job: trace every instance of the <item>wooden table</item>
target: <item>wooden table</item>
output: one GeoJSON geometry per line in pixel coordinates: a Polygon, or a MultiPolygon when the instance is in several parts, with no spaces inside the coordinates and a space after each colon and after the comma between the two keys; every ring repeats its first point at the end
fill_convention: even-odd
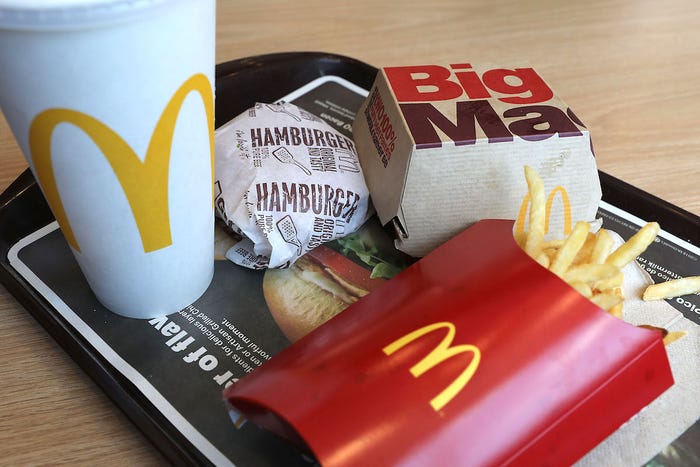
{"type": "MultiPolygon", "coordinates": [[[[485,61],[506,64],[527,59],[587,125],[593,138],[600,169],[700,216],[700,3],[694,0],[673,0],[663,4],[628,0],[576,2],[495,0],[488,6],[471,6],[463,0],[429,2],[405,1],[301,2],[222,0],[218,4],[217,62],[258,54],[286,51],[325,51],[351,56],[376,66],[485,61]]],[[[3,362],[0,369],[0,464],[88,464],[152,465],[166,462],[147,440],[2,286],[0,286],[0,352],[3,362]]],[[[4,190],[27,166],[4,120],[0,118],[0,190],[4,190]]]]}

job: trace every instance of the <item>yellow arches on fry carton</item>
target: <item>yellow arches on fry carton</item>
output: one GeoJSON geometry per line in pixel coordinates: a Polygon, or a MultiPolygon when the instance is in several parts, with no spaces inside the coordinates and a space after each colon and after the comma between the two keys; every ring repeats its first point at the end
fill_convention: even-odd
{"type": "MultiPolygon", "coordinates": [[[[565,188],[561,186],[556,186],[549,194],[546,202],[545,211],[545,233],[549,233],[549,227],[552,210],[552,206],[557,193],[561,194],[563,218],[563,234],[568,236],[571,232],[573,227],[572,223],[571,208],[571,203],[567,192],[565,188]]],[[[528,209],[530,205],[530,196],[528,192],[524,197],[522,202],[520,208],[516,224],[516,232],[521,233],[525,231],[525,222],[527,217],[528,209]]]]}

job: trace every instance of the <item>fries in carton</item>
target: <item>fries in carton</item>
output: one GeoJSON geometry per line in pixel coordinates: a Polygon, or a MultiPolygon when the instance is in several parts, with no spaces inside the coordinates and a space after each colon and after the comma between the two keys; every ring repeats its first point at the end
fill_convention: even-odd
{"type": "Polygon", "coordinates": [[[589,133],[572,111],[552,90],[534,69],[528,66],[501,67],[455,63],[446,65],[396,66],[381,69],[369,94],[358,113],[353,126],[354,138],[372,200],[382,224],[393,223],[397,234],[396,247],[418,258],[482,218],[516,219],[524,203],[521,196],[526,189],[522,174],[522,165],[531,165],[553,189],[546,197],[547,207],[553,211],[547,232],[561,232],[568,219],[593,220],[602,195],[589,133]],[[568,199],[560,189],[563,185],[568,191],[568,199]],[[565,209],[551,209],[561,203],[565,209]]]}
{"type": "Polygon", "coordinates": [[[625,242],[617,234],[582,221],[555,240],[544,240],[543,230],[548,218],[543,181],[534,169],[524,168],[531,204],[517,224],[527,224],[527,228],[514,228],[511,220],[482,220],[471,226],[225,391],[224,395],[234,410],[308,450],[325,466],[356,465],[370,461],[381,464],[507,465],[640,465],[691,426],[700,415],[695,399],[700,383],[698,327],[662,301],[644,301],[698,289],[697,276],[654,286],[634,259],[655,239],[660,225],[651,221],[625,242]]]}
{"type": "Polygon", "coordinates": [[[465,230],[227,389],[224,395],[231,405],[257,423],[311,451],[323,466],[361,465],[369,460],[380,465],[571,465],[674,383],[661,332],[631,325],[607,313],[527,255],[514,240],[512,220],[482,220],[465,230]]]}

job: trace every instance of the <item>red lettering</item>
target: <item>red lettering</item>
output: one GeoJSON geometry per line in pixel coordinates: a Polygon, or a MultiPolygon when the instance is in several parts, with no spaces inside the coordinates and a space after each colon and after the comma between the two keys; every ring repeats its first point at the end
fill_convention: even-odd
{"type": "MultiPolygon", "coordinates": [[[[370,97],[368,106],[364,112],[365,116],[372,139],[384,166],[387,166],[388,161],[391,157],[395,147],[396,135],[388,115],[387,114],[380,94],[375,88],[370,97]]],[[[348,139],[348,145],[354,151],[352,144],[348,139]]]]}
{"type": "Polygon", "coordinates": [[[540,76],[532,68],[494,69],[484,72],[482,77],[472,70],[470,64],[452,64],[450,69],[437,65],[408,66],[400,67],[386,67],[384,71],[398,102],[424,102],[454,100],[466,93],[468,99],[487,99],[492,97],[490,91],[507,96],[497,98],[503,102],[514,104],[526,104],[546,102],[554,96],[553,92],[540,76]],[[453,69],[457,82],[452,80],[453,69]]]}
{"type": "Polygon", "coordinates": [[[386,67],[384,71],[398,102],[426,102],[457,99],[462,93],[462,88],[456,83],[449,80],[451,73],[450,69],[435,65],[420,66],[386,67]],[[416,75],[425,75],[420,77],[416,75]]]}
{"type": "MultiPolygon", "coordinates": [[[[492,96],[479,78],[478,74],[474,71],[467,71],[465,72],[455,72],[456,77],[469,98],[472,99],[482,99],[489,98],[492,96]]],[[[453,64],[449,66],[454,70],[471,69],[471,64],[453,64]]]]}
{"type": "Polygon", "coordinates": [[[549,100],[554,96],[553,92],[532,68],[517,68],[513,70],[501,69],[489,70],[483,74],[482,79],[485,85],[495,92],[512,95],[521,94],[528,94],[512,97],[503,97],[499,98],[502,102],[514,104],[524,104],[545,102],[549,100]],[[508,82],[507,77],[515,78],[520,82],[517,84],[512,84],[508,82]]]}

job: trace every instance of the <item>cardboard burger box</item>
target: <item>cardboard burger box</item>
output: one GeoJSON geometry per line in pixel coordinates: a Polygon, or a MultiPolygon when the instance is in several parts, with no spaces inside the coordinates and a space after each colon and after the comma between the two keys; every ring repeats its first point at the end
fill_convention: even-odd
{"type": "Polygon", "coordinates": [[[571,465],[674,383],[660,332],[630,325],[606,313],[524,253],[512,238],[513,221],[483,220],[465,230],[231,386],[223,394],[231,405],[254,422],[310,450],[323,466],[390,465],[571,465]]]}
{"type": "Polygon", "coordinates": [[[353,127],[354,138],[372,200],[382,224],[393,224],[397,237],[396,248],[419,258],[481,218],[521,219],[522,224],[527,203],[521,195],[527,192],[522,170],[526,164],[538,171],[549,190],[549,234],[559,237],[570,230],[572,220],[593,220],[602,195],[589,133],[583,124],[534,69],[528,66],[501,67],[458,63],[454,64],[386,67],[380,70],[368,97],[358,112],[353,127]]]}

